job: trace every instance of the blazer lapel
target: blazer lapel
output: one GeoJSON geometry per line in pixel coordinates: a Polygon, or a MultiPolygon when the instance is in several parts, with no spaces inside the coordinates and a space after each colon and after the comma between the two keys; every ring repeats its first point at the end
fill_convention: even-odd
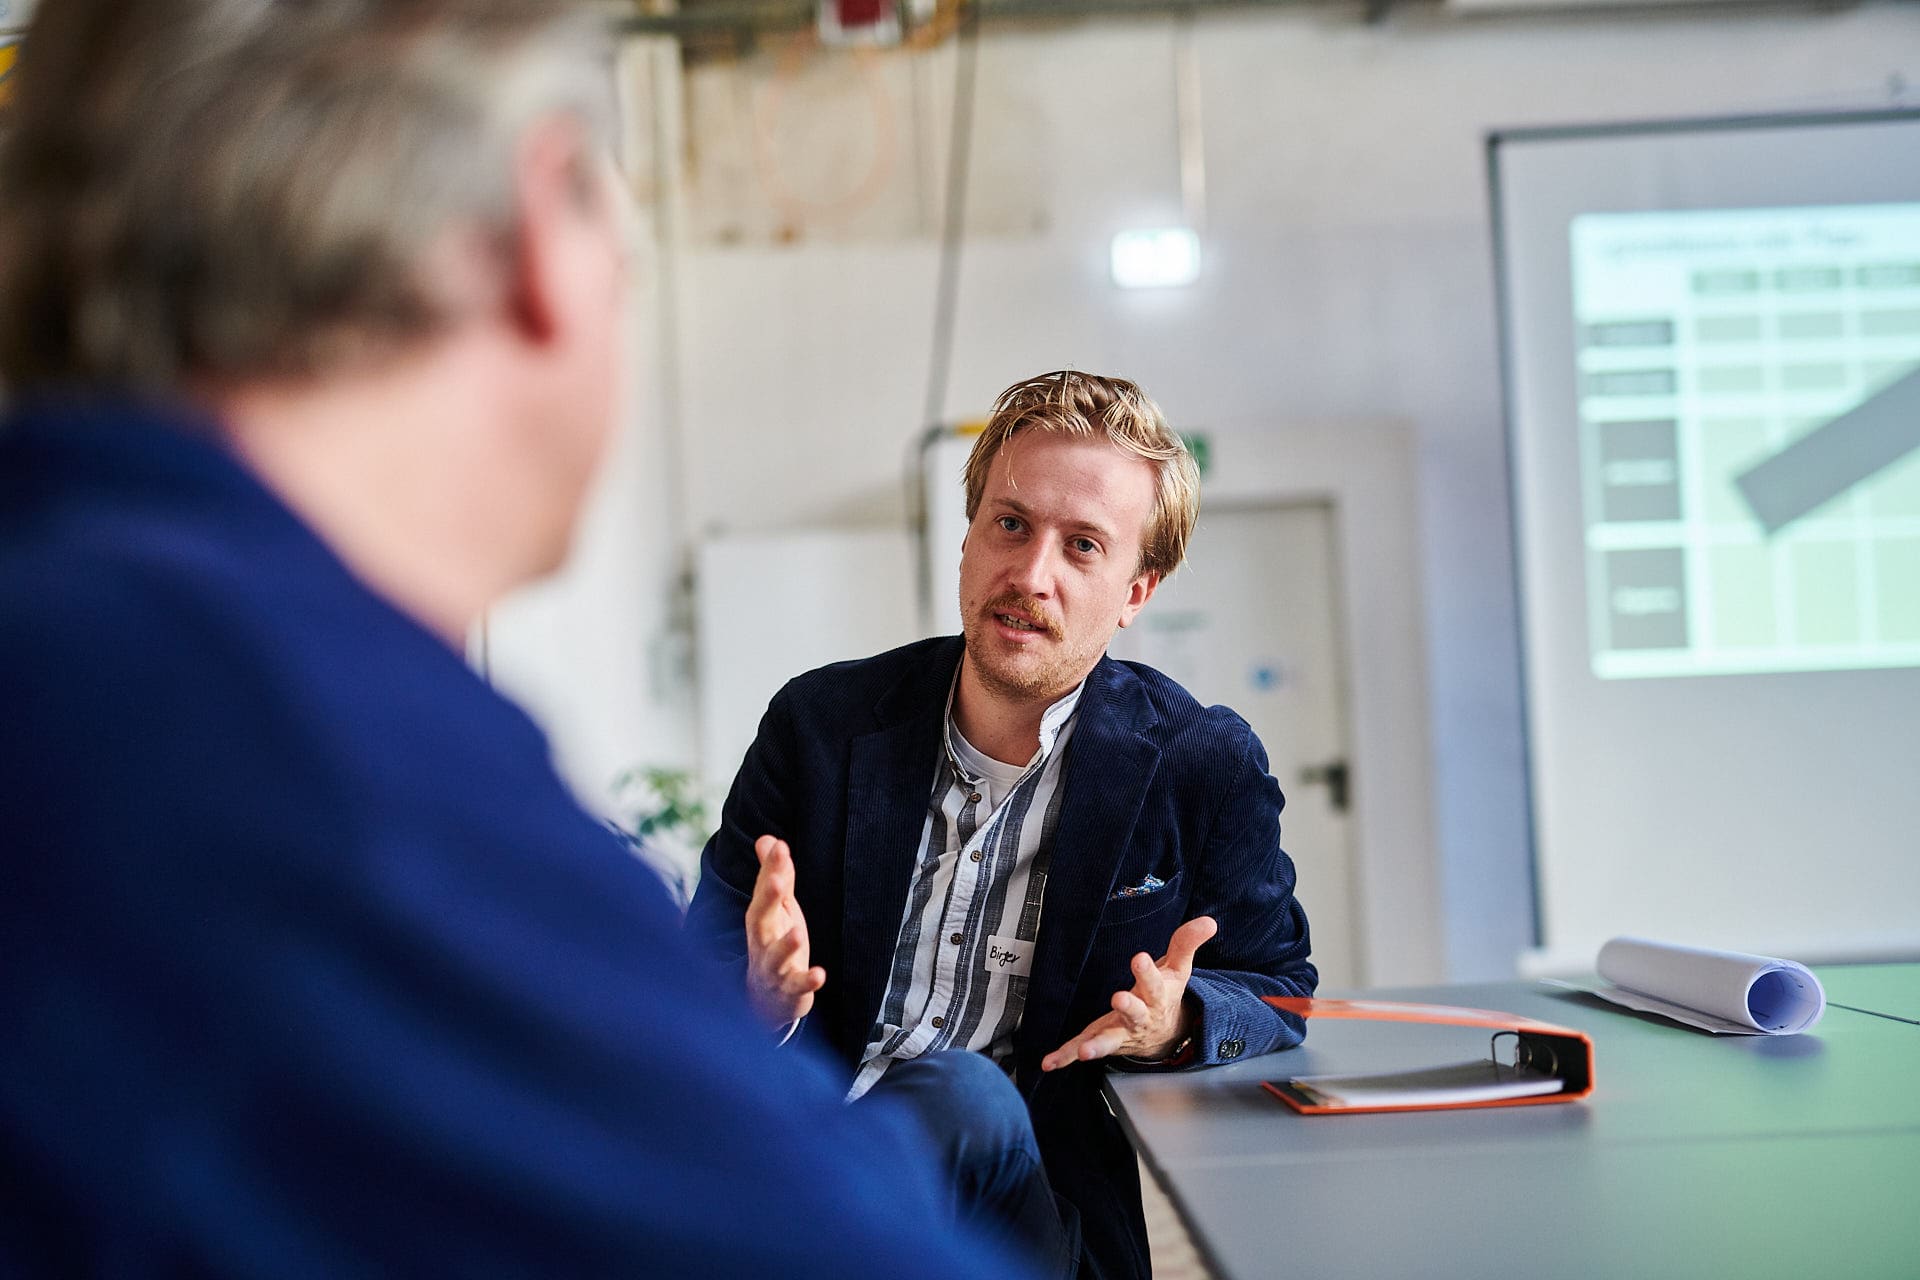
{"type": "Polygon", "coordinates": [[[875,707],[876,729],[852,740],[849,762],[846,841],[843,856],[844,929],[841,980],[849,1016],[863,1020],[846,1031],[864,1037],[878,1013],[890,973],[938,761],[946,693],[959,658],[960,644],[957,638],[923,666],[907,674],[875,707]]]}
{"type": "Polygon", "coordinates": [[[1091,943],[1159,761],[1160,750],[1146,733],[1158,721],[1137,679],[1124,667],[1104,657],[1089,676],[1068,750],[1063,803],[1049,871],[1033,965],[1033,976],[1016,1041],[1017,1059],[1030,1064],[1083,1028],[1066,1026],[1070,1002],[1090,953],[1091,943]]]}

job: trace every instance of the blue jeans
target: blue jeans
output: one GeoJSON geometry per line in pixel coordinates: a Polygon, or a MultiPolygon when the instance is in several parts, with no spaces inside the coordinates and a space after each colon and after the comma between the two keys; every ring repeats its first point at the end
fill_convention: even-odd
{"type": "Polygon", "coordinates": [[[1081,1245],[1077,1211],[1054,1195],[1044,1170],[1025,1103],[1009,1077],[984,1054],[952,1050],[895,1063],[855,1105],[878,1117],[917,1145],[931,1145],[948,1175],[955,1221],[1017,1247],[1039,1265],[1041,1275],[1071,1277],[1076,1273],[1081,1245]]]}

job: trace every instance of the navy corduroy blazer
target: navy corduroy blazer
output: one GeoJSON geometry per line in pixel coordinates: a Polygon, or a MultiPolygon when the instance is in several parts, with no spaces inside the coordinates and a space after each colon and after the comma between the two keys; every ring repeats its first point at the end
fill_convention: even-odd
{"type": "MultiPolygon", "coordinates": [[[[1316,982],[1305,914],[1294,894],[1295,869],[1279,843],[1282,798],[1258,739],[1243,719],[1224,707],[1203,708],[1172,680],[1143,665],[1103,658],[1088,677],[1066,763],[1065,789],[1027,1000],[1015,1046],[1020,1080],[1031,1087],[1041,1058],[1109,1010],[1113,992],[1131,987],[1130,960],[1140,950],[1159,957],[1176,927],[1197,915],[1213,915],[1220,931],[1198,954],[1189,992],[1200,1012],[1189,1066],[1213,1063],[1298,1044],[1303,1024],[1261,1002],[1260,995],[1310,996],[1316,982]],[[1151,877],[1165,886],[1149,893],[1122,895],[1151,877]]],[[[936,769],[947,693],[963,647],[958,637],[918,642],[867,660],[832,665],[794,679],[772,700],[726,803],[720,828],[706,849],[689,925],[725,958],[744,967],[743,917],[758,867],[752,842],[763,833],[787,839],[796,860],[796,896],[807,921],[813,959],[829,976],[803,1032],[855,1068],[884,998],[936,769]]]]}

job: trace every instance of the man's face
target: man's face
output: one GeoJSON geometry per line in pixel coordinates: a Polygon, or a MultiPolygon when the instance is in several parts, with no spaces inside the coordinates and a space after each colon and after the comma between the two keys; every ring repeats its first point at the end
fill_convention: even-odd
{"type": "Polygon", "coordinates": [[[1099,660],[1116,630],[1130,623],[1157,587],[1158,574],[1139,572],[1142,542],[1154,504],[1156,480],[1152,464],[1106,443],[1042,430],[1014,434],[993,457],[981,499],[964,544],[960,577],[960,603],[969,669],[990,692],[1024,701],[1057,699],[1078,684],[1099,660]]]}

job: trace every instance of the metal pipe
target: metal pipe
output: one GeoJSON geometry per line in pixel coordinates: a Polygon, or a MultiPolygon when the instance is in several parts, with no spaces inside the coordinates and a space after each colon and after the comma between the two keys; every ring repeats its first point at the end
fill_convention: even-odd
{"type": "MultiPolygon", "coordinates": [[[[1338,4],[1340,0],[973,0],[966,6],[981,21],[1094,17],[1161,16],[1233,9],[1326,6],[1338,4]]],[[[782,0],[778,3],[730,3],[704,4],[671,13],[635,15],[618,20],[618,30],[630,35],[683,35],[746,30],[759,32],[800,29],[816,22],[817,6],[812,0],[782,0]]]]}
{"type": "MultiPolygon", "coordinates": [[[[1332,8],[1358,11],[1364,21],[1378,21],[1388,8],[1403,6],[1411,0],[1365,0],[1359,6],[1346,0],[970,0],[966,7],[976,12],[980,21],[1033,21],[1102,17],[1187,15],[1231,10],[1332,8]]],[[[721,2],[658,15],[637,14],[616,20],[617,29],[625,34],[687,36],[733,32],[775,32],[811,27],[817,19],[815,0],[721,2]]],[[[1589,0],[1579,5],[1544,4],[1537,10],[1524,7],[1460,11],[1449,14],[1462,20],[1535,15],[1555,18],[1580,13],[1625,17],[1692,12],[1737,16],[1777,10],[1839,11],[1858,7],[1861,0],[1589,0]]],[[[1420,7],[1448,11],[1447,4],[1423,0],[1420,7]]]]}
{"type": "Polygon", "coordinates": [[[1173,45],[1173,63],[1180,186],[1183,212],[1188,228],[1198,235],[1206,234],[1207,204],[1204,135],[1201,96],[1201,81],[1193,37],[1193,15],[1187,11],[1176,18],[1173,45]]]}

